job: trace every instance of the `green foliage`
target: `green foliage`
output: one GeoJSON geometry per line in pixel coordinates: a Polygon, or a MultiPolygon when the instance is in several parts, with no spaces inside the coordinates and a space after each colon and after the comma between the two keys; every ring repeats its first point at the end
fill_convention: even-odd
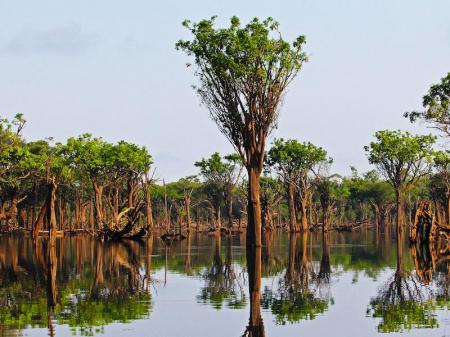
{"type": "Polygon", "coordinates": [[[432,145],[435,143],[436,137],[429,135],[412,135],[407,132],[384,130],[375,133],[376,142],[371,142],[369,146],[363,147],[368,154],[369,163],[376,165],[378,169],[391,183],[397,189],[406,187],[424,175],[429,172],[433,154],[432,145]]]}
{"type": "Polygon", "coordinates": [[[282,139],[275,139],[272,146],[268,152],[268,156],[267,160],[268,164],[284,175],[290,176],[295,175],[300,175],[304,176],[321,164],[331,164],[332,160],[327,157],[327,152],[320,147],[318,147],[309,142],[301,143],[294,139],[284,141],[286,140],[282,139]]]}
{"type": "Polygon", "coordinates": [[[440,83],[434,84],[430,87],[429,92],[423,98],[423,106],[425,110],[421,112],[416,111],[404,113],[404,116],[410,119],[411,123],[420,119],[429,123],[439,130],[443,132],[447,135],[450,135],[450,71],[445,77],[441,79],[440,83]]]}
{"type": "Polygon", "coordinates": [[[307,290],[302,291],[294,290],[288,293],[278,297],[271,291],[267,288],[265,288],[262,297],[262,309],[270,309],[275,318],[277,324],[285,325],[287,323],[293,324],[303,320],[314,320],[319,315],[325,313],[328,309],[329,301],[315,297],[314,293],[307,290]]]}
{"type": "Polygon", "coordinates": [[[185,52],[195,60],[195,74],[199,80],[199,86],[195,87],[202,101],[209,109],[212,117],[221,131],[231,142],[247,166],[255,164],[249,156],[253,150],[258,152],[258,165],[262,169],[265,140],[268,134],[276,125],[278,106],[287,87],[295,77],[308,58],[302,50],[305,40],[304,36],[297,37],[293,43],[285,42],[278,31],[278,23],[271,18],[261,21],[256,18],[243,27],[237,17],[232,17],[228,28],[215,28],[215,17],[194,23],[187,20],[182,23],[193,36],[192,40],[181,40],[177,42],[176,48],[185,52]]]}
{"type": "Polygon", "coordinates": [[[372,317],[383,319],[378,325],[378,332],[386,333],[399,332],[420,328],[434,328],[438,327],[438,323],[435,313],[434,315],[435,305],[432,301],[423,302],[414,300],[402,301],[395,303],[391,303],[387,304],[376,300],[372,300],[371,305],[372,317]]]}

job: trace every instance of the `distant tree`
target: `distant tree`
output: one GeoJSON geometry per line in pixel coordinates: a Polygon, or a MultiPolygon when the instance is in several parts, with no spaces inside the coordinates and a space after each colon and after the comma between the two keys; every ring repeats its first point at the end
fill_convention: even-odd
{"type": "Polygon", "coordinates": [[[273,217],[274,213],[274,209],[280,204],[284,197],[284,186],[280,181],[269,176],[262,176],[260,180],[261,187],[260,190],[261,194],[262,216],[263,226],[267,226],[271,229],[274,229],[273,217]]]}
{"type": "Polygon", "coordinates": [[[450,72],[443,78],[442,78],[440,83],[434,84],[431,86],[428,92],[423,98],[423,103],[424,111],[419,111],[407,112],[403,115],[411,120],[411,122],[415,122],[418,120],[423,120],[448,136],[450,136],[450,72]]]}
{"type": "Polygon", "coordinates": [[[210,158],[199,161],[195,163],[195,166],[199,168],[201,174],[204,178],[206,183],[206,190],[212,199],[215,210],[217,223],[220,228],[221,224],[221,206],[222,200],[225,200],[228,222],[228,226],[231,230],[233,218],[232,212],[233,208],[232,204],[233,196],[233,190],[241,177],[242,167],[241,161],[239,155],[235,154],[232,154],[222,157],[216,151],[210,158]]]}
{"type": "Polygon", "coordinates": [[[194,57],[196,68],[195,74],[199,80],[199,86],[195,88],[201,100],[208,108],[213,119],[241,157],[248,174],[248,204],[247,245],[261,246],[261,212],[259,179],[263,168],[266,139],[276,125],[280,104],[288,86],[297,75],[307,58],[302,49],[306,39],[301,35],[291,44],[283,40],[278,30],[278,23],[271,18],[261,21],[256,18],[243,27],[237,17],[232,17],[229,28],[218,29],[214,27],[216,17],[195,23],[186,21],[182,24],[193,34],[192,41],[180,40],[176,45],[177,49],[181,50],[194,57]]]}
{"type": "Polygon", "coordinates": [[[370,163],[375,165],[382,175],[383,174],[393,187],[396,195],[397,217],[397,225],[398,231],[401,231],[404,217],[404,194],[405,190],[413,185],[417,180],[430,172],[433,151],[432,146],[437,138],[431,135],[412,135],[407,132],[383,130],[375,133],[376,141],[370,143],[370,145],[363,147],[368,154],[368,159],[370,163]]]}
{"type": "Polygon", "coordinates": [[[308,142],[301,143],[296,140],[292,140],[276,139],[268,152],[268,164],[274,168],[286,186],[288,198],[290,225],[290,232],[298,231],[295,201],[295,193],[298,192],[301,210],[302,231],[307,230],[307,209],[310,198],[313,178],[311,176],[319,165],[327,164],[331,163],[331,159],[327,158],[327,151],[308,142]]]}

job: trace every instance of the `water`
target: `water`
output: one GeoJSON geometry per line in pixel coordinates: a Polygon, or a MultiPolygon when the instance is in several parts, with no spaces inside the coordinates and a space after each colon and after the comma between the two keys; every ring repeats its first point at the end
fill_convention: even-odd
{"type": "Polygon", "coordinates": [[[0,336],[159,336],[163,337],[242,336],[375,336],[385,333],[395,336],[450,336],[449,296],[450,275],[446,256],[439,253],[440,249],[411,249],[405,241],[363,230],[351,233],[312,234],[291,236],[281,233],[265,235],[263,249],[246,252],[244,237],[221,238],[192,234],[189,239],[166,247],[158,237],[144,242],[102,243],[90,237],[68,237],[59,239],[52,250],[42,238],[35,246],[29,238],[0,237],[0,336]]]}

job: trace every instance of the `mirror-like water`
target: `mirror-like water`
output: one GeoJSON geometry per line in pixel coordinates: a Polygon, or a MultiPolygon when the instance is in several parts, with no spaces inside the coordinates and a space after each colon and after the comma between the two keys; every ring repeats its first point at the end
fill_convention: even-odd
{"type": "Polygon", "coordinates": [[[450,276],[446,256],[428,247],[410,248],[405,239],[398,241],[388,235],[363,230],[351,233],[309,234],[288,235],[281,233],[265,234],[263,248],[246,252],[244,237],[214,237],[192,234],[189,238],[166,247],[158,237],[142,242],[103,243],[90,237],[75,236],[58,239],[53,249],[43,238],[35,244],[28,238],[0,237],[0,336],[145,336],[178,337],[196,336],[376,336],[382,333],[406,336],[450,336],[449,304],[450,276]]]}

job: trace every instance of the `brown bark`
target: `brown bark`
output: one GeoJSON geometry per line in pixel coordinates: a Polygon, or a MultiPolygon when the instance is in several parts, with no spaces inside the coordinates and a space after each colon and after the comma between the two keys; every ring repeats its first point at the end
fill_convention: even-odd
{"type": "Polygon", "coordinates": [[[95,223],[94,226],[98,228],[99,228],[100,224],[104,223],[103,205],[102,199],[104,187],[95,182],[93,183],[94,195],[95,216],[96,225],[95,223]]]}
{"type": "Polygon", "coordinates": [[[293,183],[289,181],[288,186],[288,198],[289,218],[290,222],[289,223],[289,228],[290,232],[296,232],[296,221],[295,200],[295,187],[293,183]]]}
{"type": "Polygon", "coordinates": [[[48,185],[47,208],[47,218],[49,226],[49,239],[50,245],[54,245],[56,236],[57,224],[56,219],[55,208],[56,190],[57,186],[54,180],[49,178],[48,185]]]}
{"type": "Polygon", "coordinates": [[[225,200],[226,201],[226,205],[228,221],[228,227],[231,231],[233,225],[232,202],[232,189],[228,189],[225,200]]]}
{"type": "Polygon", "coordinates": [[[45,216],[47,213],[47,202],[45,202],[42,206],[37,219],[34,224],[32,230],[32,235],[33,239],[37,239],[39,232],[42,228],[44,224],[45,216]]]}
{"type": "Polygon", "coordinates": [[[246,237],[247,241],[246,245],[248,246],[261,247],[261,229],[262,225],[261,214],[260,191],[260,184],[259,180],[260,176],[260,172],[257,168],[249,167],[247,169],[249,178],[248,187],[248,203],[247,210],[248,216],[247,231],[247,235],[246,237]]]}
{"type": "MultiPolygon", "coordinates": [[[[307,215],[307,210],[306,201],[302,201],[301,204],[301,217],[302,231],[306,231],[308,230],[307,215]]],[[[301,198],[304,200],[305,200],[305,198],[301,198]]]]}
{"type": "Polygon", "coordinates": [[[184,203],[186,215],[186,228],[188,234],[190,232],[191,222],[190,208],[191,200],[191,196],[189,195],[185,195],[184,199],[184,203]]]}
{"type": "Polygon", "coordinates": [[[153,222],[153,214],[152,207],[151,194],[150,189],[151,187],[147,180],[145,183],[144,189],[145,199],[146,221],[147,227],[147,231],[150,232],[153,228],[154,223],[153,222]]]}

